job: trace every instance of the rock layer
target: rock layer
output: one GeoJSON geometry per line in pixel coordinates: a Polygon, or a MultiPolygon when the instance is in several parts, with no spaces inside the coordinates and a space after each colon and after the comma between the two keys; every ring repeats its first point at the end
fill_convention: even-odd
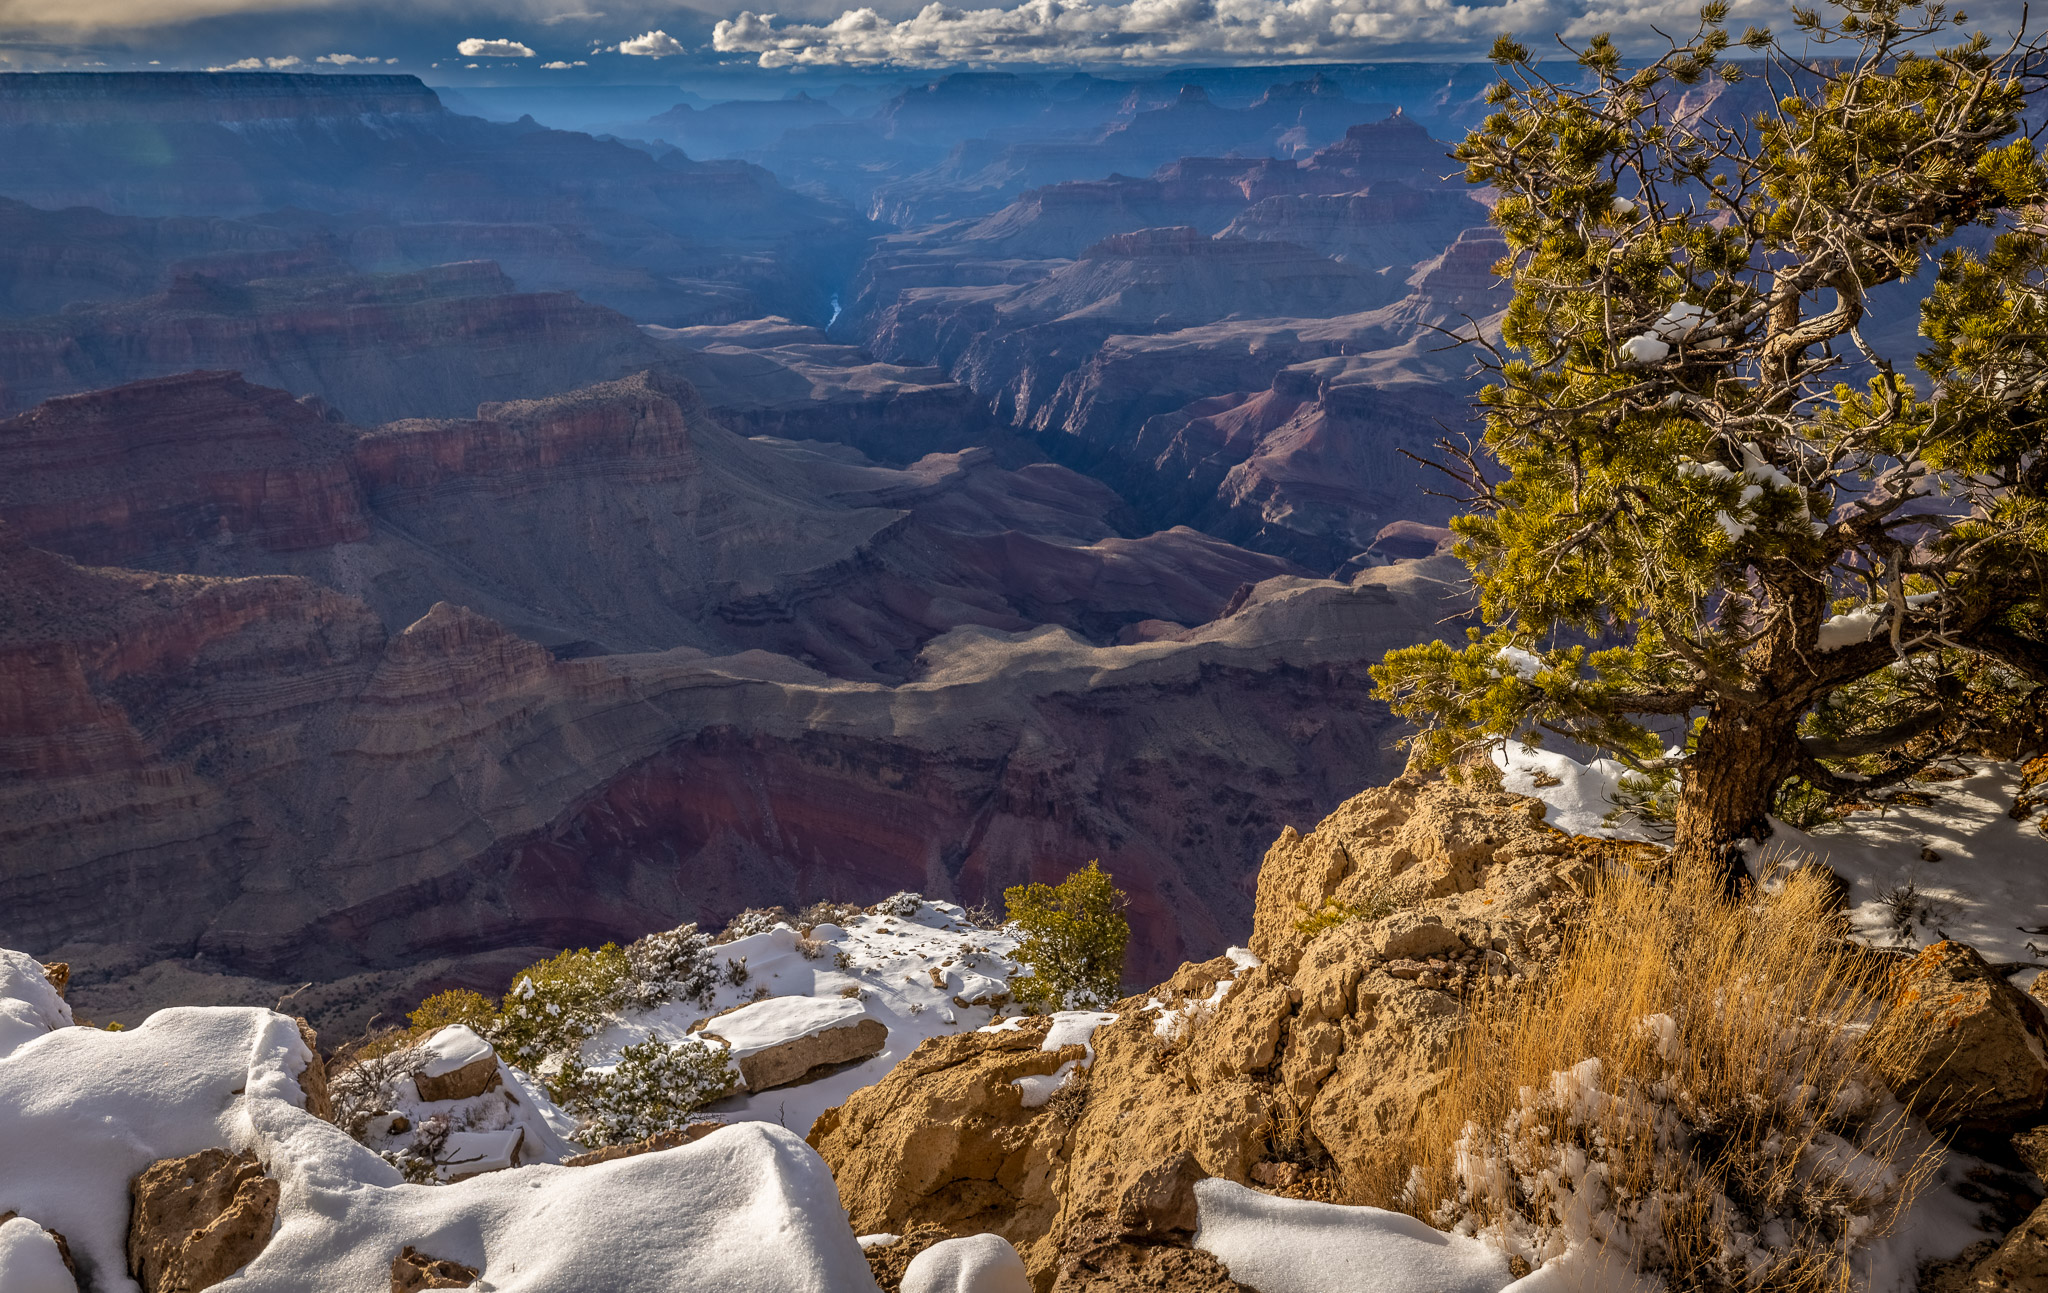
{"type": "Polygon", "coordinates": [[[1385,1182],[1379,1147],[1414,1115],[1463,1016],[1466,991],[1487,974],[1538,973],[1557,956],[1560,925],[1580,910],[1591,865],[1573,841],[1541,823],[1542,804],[1517,796],[1403,779],[1349,799],[1309,835],[1283,829],[1260,869],[1251,947],[1264,961],[1250,970],[1228,957],[1183,966],[1163,985],[1117,1004],[1118,1019],[1094,1032],[1095,1064],[1042,1108],[1025,1108],[1013,1077],[1049,1071],[1068,1055],[1037,1050],[1046,1025],[1028,1020],[1016,1031],[959,1035],[926,1042],[887,1077],[818,1120],[810,1139],[832,1166],[855,1230],[900,1232],[919,1223],[995,1230],[1019,1247],[1039,1289],[1100,1287],[1103,1267],[1152,1271],[1165,1259],[1145,1249],[1185,1247],[1192,1180],[1212,1176],[1355,1200],[1385,1182]],[[1367,914],[1330,924],[1303,924],[1333,902],[1367,914]],[[1419,954],[1444,967],[1425,978],[1403,976],[1401,961],[1419,954]]]}

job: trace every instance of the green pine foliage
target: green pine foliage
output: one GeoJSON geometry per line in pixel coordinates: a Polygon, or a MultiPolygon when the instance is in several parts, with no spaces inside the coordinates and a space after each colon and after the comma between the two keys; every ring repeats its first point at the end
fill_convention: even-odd
{"type": "Polygon", "coordinates": [[[739,1080],[726,1047],[693,1041],[674,1045],[652,1038],[624,1049],[619,1062],[609,1074],[580,1074],[569,1107],[581,1120],[580,1138],[592,1146],[627,1144],[664,1132],[683,1129],[696,1109],[733,1091],[739,1080]]]}
{"type": "Polygon", "coordinates": [[[1041,1013],[1065,1009],[1101,1009],[1121,997],[1121,977],[1130,924],[1124,915],[1125,895],[1115,888],[1112,877],[1093,860],[1085,869],[1074,872],[1056,886],[1036,883],[1005,889],[1007,920],[1023,935],[1013,958],[1033,971],[1011,981],[1012,998],[1028,1012],[1041,1013]]]}
{"type": "Polygon", "coordinates": [[[528,1072],[545,1071],[551,1059],[558,1065],[603,1026],[611,1014],[625,1004],[631,984],[625,951],[609,942],[598,949],[566,950],[521,972],[503,998],[495,1025],[488,1036],[502,1057],[528,1072]]]}
{"type": "Polygon", "coordinates": [[[1496,45],[1495,111],[1456,149],[1470,181],[1498,191],[1493,217],[1509,249],[1496,270],[1517,288],[1497,340],[1475,335],[1494,380],[1483,392],[1484,446],[1449,447],[1471,511],[1453,522],[1485,622],[1458,645],[1436,642],[1390,653],[1374,672],[1381,696],[1418,725],[1417,762],[1457,770],[1505,740],[1565,736],[1628,763],[1650,801],[1675,781],[1672,812],[1680,849],[1725,859],[1791,779],[1832,798],[1864,794],[1969,744],[1989,710],[2048,681],[2048,178],[2032,141],[2014,131],[2043,47],[2024,41],[1999,51],[1938,4],[1847,0],[1828,16],[1796,9],[1797,42],[1786,52],[1768,30],[1729,35],[1717,0],[1692,36],[1656,59],[1627,61],[1604,35],[1579,52],[1580,79],[1553,80],[1510,38],[1496,45]],[[1862,334],[1874,289],[1911,278],[1969,225],[2003,227],[1990,252],[1944,251],[1921,318],[1928,348],[1912,378],[1862,334]]]}

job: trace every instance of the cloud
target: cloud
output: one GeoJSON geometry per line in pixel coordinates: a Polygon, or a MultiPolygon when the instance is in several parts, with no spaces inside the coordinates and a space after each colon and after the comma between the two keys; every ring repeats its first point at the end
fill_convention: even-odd
{"type": "Polygon", "coordinates": [[[616,47],[620,54],[660,58],[686,53],[686,46],[662,30],[650,30],[641,36],[624,41],[616,47]]]}
{"type": "Polygon", "coordinates": [[[257,71],[268,69],[277,70],[302,65],[302,60],[296,56],[264,58],[249,57],[230,64],[209,67],[204,70],[210,72],[257,71]]]}
{"type": "Polygon", "coordinates": [[[588,62],[584,60],[577,60],[572,62],[556,60],[541,65],[543,70],[565,70],[577,67],[588,67],[588,62]]]}
{"type": "MultiPolygon", "coordinates": [[[[713,46],[719,52],[757,54],[763,67],[1056,63],[1149,64],[1202,62],[1367,61],[1418,55],[1480,54],[1499,31],[1578,37],[1609,30],[1618,40],[1653,37],[1652,24],[1683,27],[1696,16],[1697,0],[1649,0],[1636,5],[1612,0],[1501,0],[1466,4],[1450,0],[1125,0],[1121,3],[1092,3],[1088,0],[1026,0],[1012,8],[962,9],[934,2],[907,19],[891,20],[872,8],[849,9],[827,23],[806,23],[747,11],[714,27],[713,46]]],[[[1730,22],[1780,20],[1784,13],[1769,0],[1736,0],[1730,22]]]]}
{"type": "Polygon", "coordinates": [[[606,18],[604,11],[575,11],[555,14],[541,19],[543,24],[551,26],[569,22],[586,22],[606,18]]]}
{"type": "Polygon", "coordinates": [[[341,67],[357,64],[378,64],[381,60],[374,56],[358,56],[342,53],[331,53],[316,57],[315,62],[330,64],[341,67]]]}
{"type": "Polygon", "coordinates": [[[457,47],[459,55],[470,58],[536,58],[535,50],[518,41],[507,39],[488,39],[471,37],[460,41],[457,47]]]}

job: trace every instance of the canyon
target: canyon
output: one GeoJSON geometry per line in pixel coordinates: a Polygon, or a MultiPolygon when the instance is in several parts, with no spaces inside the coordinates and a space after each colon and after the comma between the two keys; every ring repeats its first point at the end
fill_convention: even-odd
{"type": "Polygon", "coordinates": [[[0,143],[23,161],[0,180],[0,544],[0,943],[83,965],[77,999],[116,1018],[172,1002],[262,1003],[304,984],[309,1017],[349,1029],[440,987],[488,984],[541,954],[758,908],[911,889],[971,905],[1099,859],[1131,896],[1131,976],[1150,982],[1242,935],[1263,844],[1401,769],[1400,732],[1365,673],[1386,649],[1456,630],[1471,609],[1419,456],[1468,423],[1476,370],[1445,334],[1488,326],[1505,302],[1486,212],[1411,110],[1454,111],[1419,91],[1390,105],[1337,74],[1199,85],[943,78],[860,111],[816,103],[669,112],[656,130],[573,131],[462,115],[411,78],[259,74],[0,77],[0,143]],[[789,159],[805,138],[838,130],[871,142],[869,179],[789,159]],[[180,163],[153,181],[118,144],[141,121],[180,163]]]}

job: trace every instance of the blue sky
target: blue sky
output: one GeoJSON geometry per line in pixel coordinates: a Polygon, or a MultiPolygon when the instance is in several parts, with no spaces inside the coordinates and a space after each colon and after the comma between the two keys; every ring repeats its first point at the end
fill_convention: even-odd
{"type": "MultiPolygon", "coordinates": [[[[1540,39],[1555,31],[1582,38],[1601,30],[1635,42],[1687,26],[1698,0],[1483,0],[1116,0],[989,0],[986,6],[880,2],[850,9],[844,0],[775,0],[775,11],[697,8],[623,0],[410,0],[368,4],[318,0],[0,0],[0,67],[213,68],[403,71],[439,84],[679,83],[718,69],[840,70],[1004,65],[1143,69],[1173,65],[1473,58],[1503,29],[1540,39]]],[[[1968,9],[1987,30],[2008,31],[2018,16],[2018,0],[1968,9]]],[[[1733,22],[1783,23],[1784,7],[1761,0],[1737,0],[1733,22]]]]}

